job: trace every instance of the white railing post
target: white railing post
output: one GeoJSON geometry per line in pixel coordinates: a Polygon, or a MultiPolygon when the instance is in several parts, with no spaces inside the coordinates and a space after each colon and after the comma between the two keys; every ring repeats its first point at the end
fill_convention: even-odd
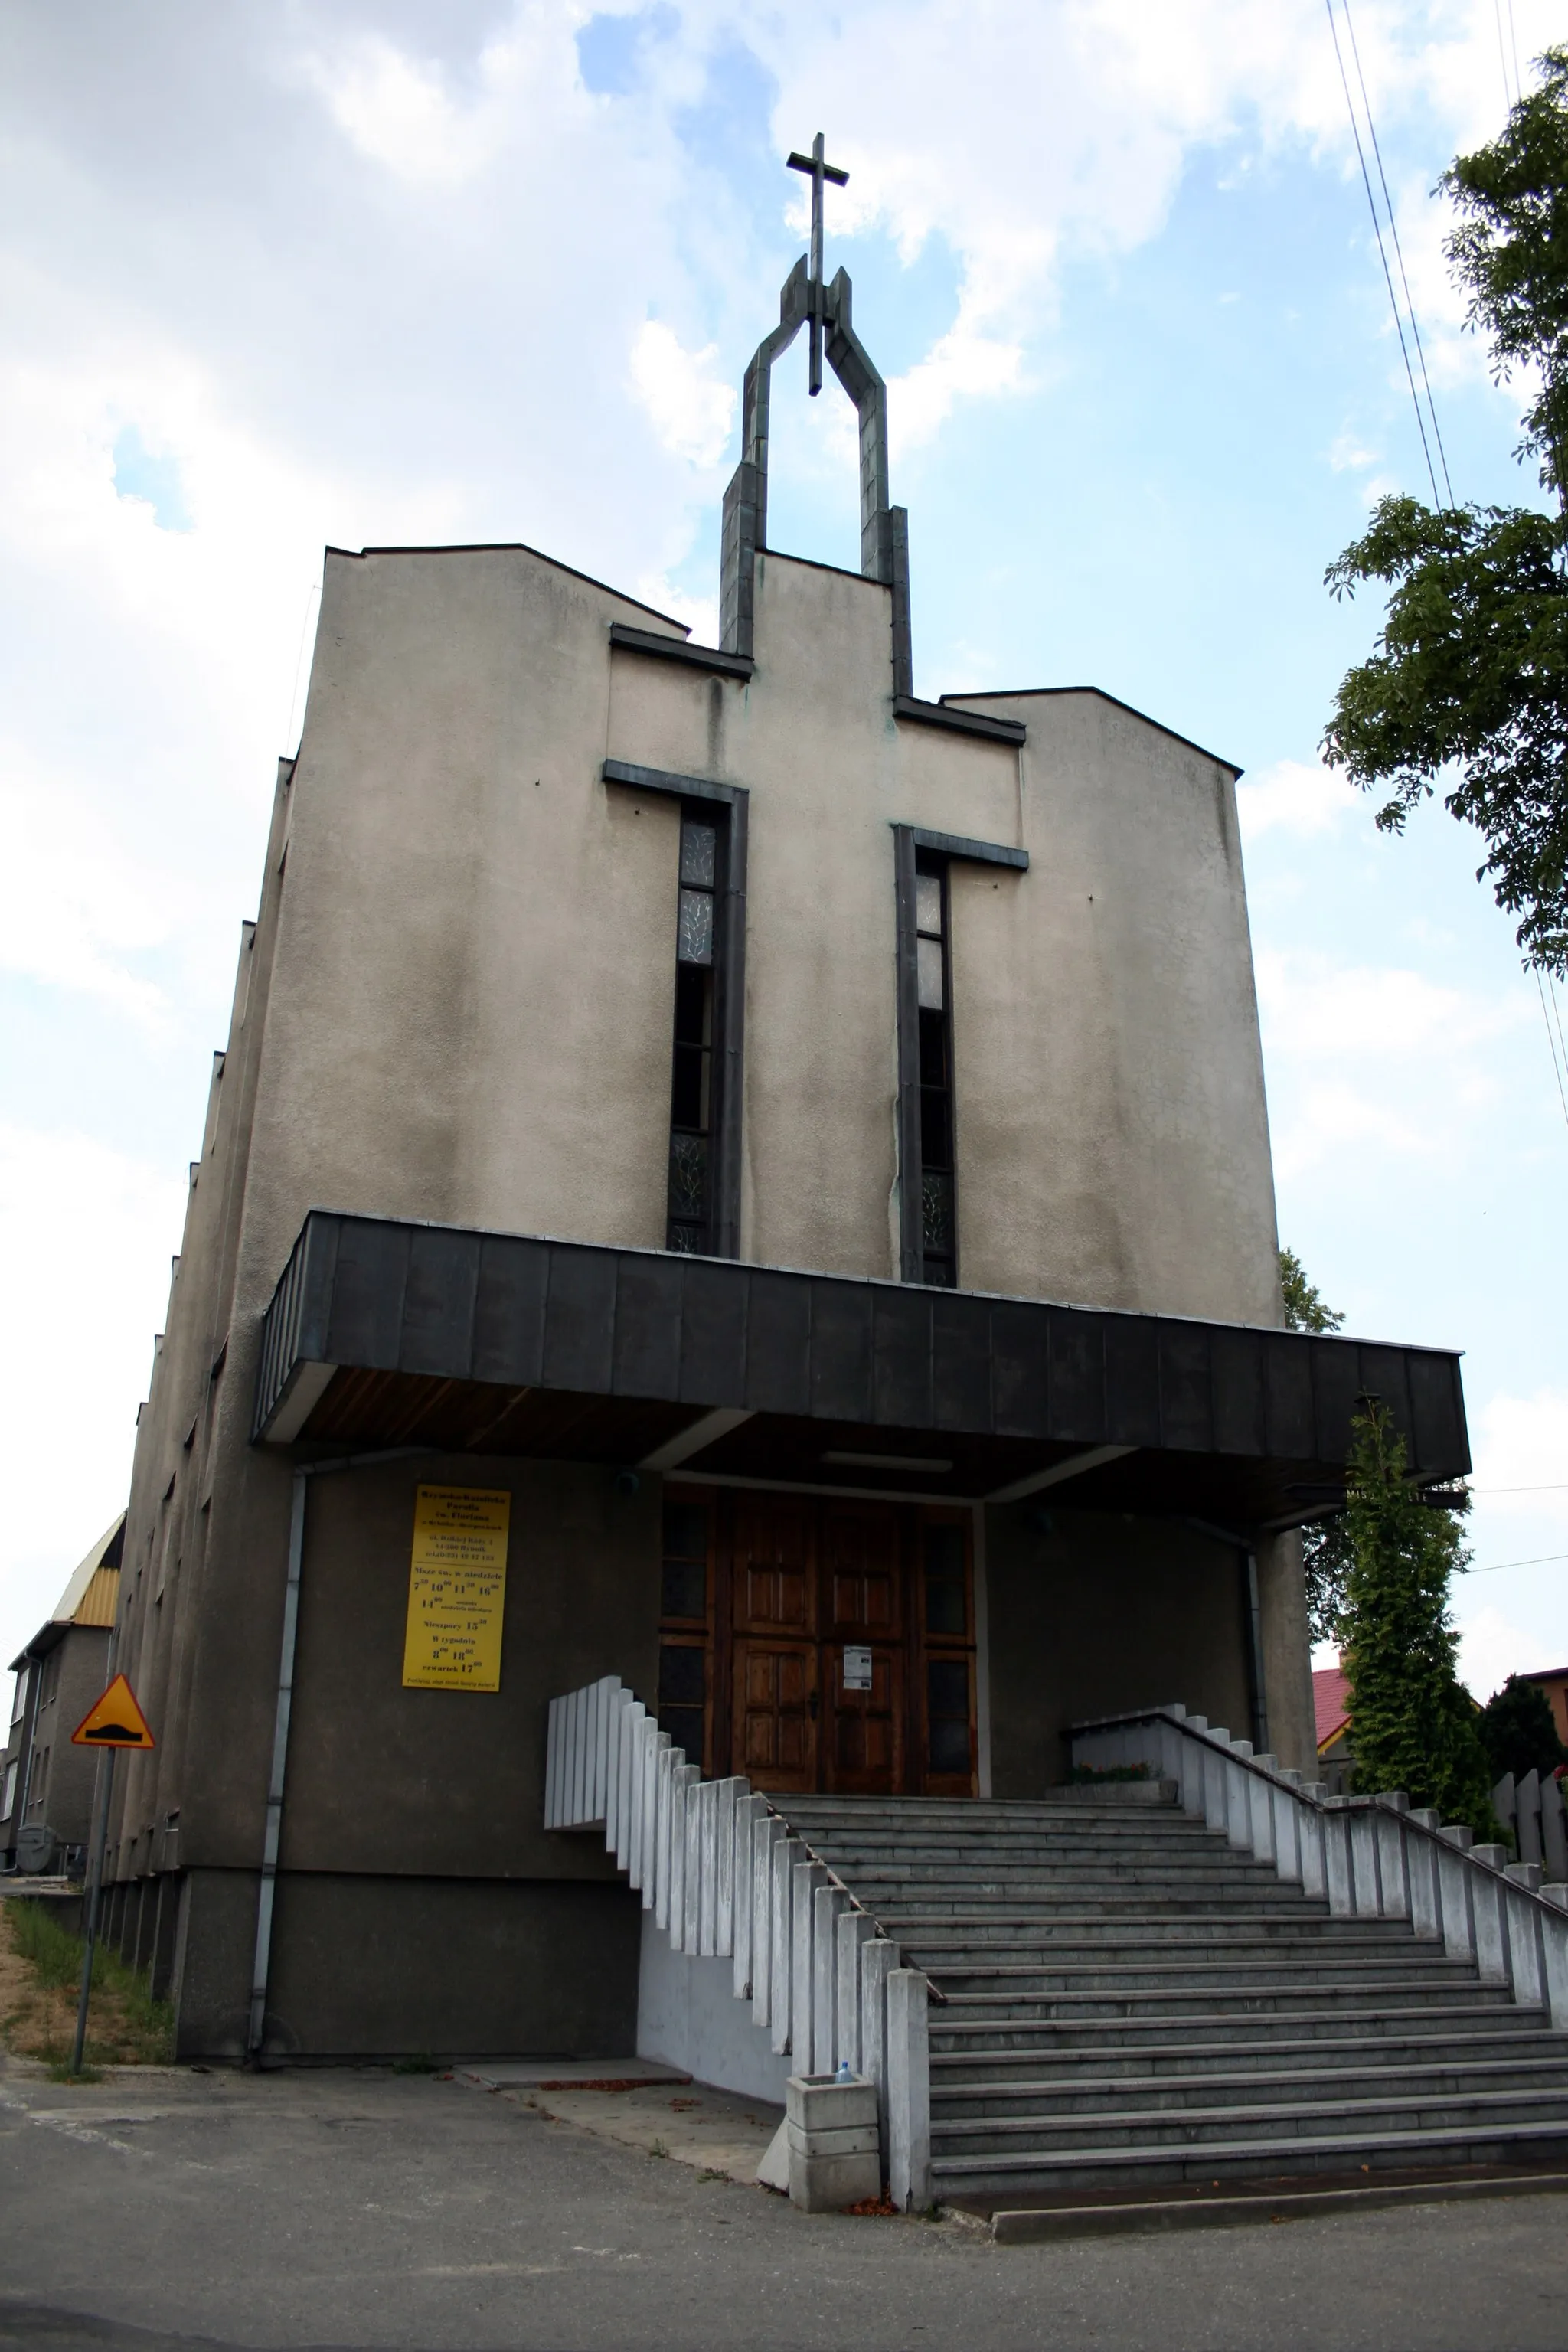
{"type": "Polygon", "coordinates": [[[1470,1910],[1468,1872],[1464,1859],[1473,1841],[1473,1833],[1463,1824],[1444,1825],[1438,1830],[1437,1865],[1444,1945],[1447,1957],[1469,1961],[1475,1959],[1475,1939],[1470,1910]]]}
{"type": "Polygon", "coordinates": [[[1324,1810],[1323,1822],[1326,1892],[1331,1916],[1340,1917],[1354,1916],[1354,1901],[1349,1823],[1344,1801],[1330,1799],[1324,1810]]]}
{"type": "Polygon", "coordinates": [[[1228,1843],[1238,1851],[1250,1850],[1250,1777],[1237,1759],[1252,1756],[1251,1743],[1244,1739],[1229,1740],[1230,1756],[1226,1759],[1226,1828],[1228,1843]]]}
{"type": "Polygon", "coordinates": [[[670,1926],[671,1816],[674,1775],[679,1755],[668,1735],[662,1737],[657,1761],[655,1837],[655,1926],[668,1934],[670,1926]]]}
{"type": "Polygon", "coordinates": [[[670,1774],[668,1853],[669,1881],[668,1933],[672,1949],[678,1951],[687,1948],[685,1942],[687,1922],[686,1901],[689,1846],[689,1799],[699,1775],[696,1768],[684,1760],[684,1751],[678,1748],[670,1774]]]}
{"type": "MultiPolygon", "coordinates": [[[[1272,1864],[1276,1862],[1272,1780],[1253,1773],[1246,1776],[1249,1792],[1249,1842],[1255,1860],[1272,1864]]],[[[1253,1759],[1262,1772],[1274,1773],[1279,1769],[1278,1758],[1266,1754],[1253,1759]]]]}
{"type": "Polygon", "coordinates": [[[1349,1813],[1352,1897],[1353,1912],[1359,1916],[1378,1917],[1382,1910],[1379,1882],[1376,1824],[1373,1814],[1359,1806],[1349,1813]]]}
{"type": "Polygon", "coordinates": [[[1563,1907],[1564,1897],[1568,1897],[1568,1885],[1543,1883],[1542,1893],[1554,1907],[1539,1914],[1541,1935],[1543,1986],[1551,2023],[1555,2031],[1568,2031],[1568,1910],[1563,1907]]]}
{"type": "Polygon", "coordinates": [[[1440,1816],[1435,1810],[1413,1808],[1405,1818],[1416,1832],[1406,1837],[1406,1861],[1409,1915],[1414,1934],[1419,1940],[1435,1941],[1442,1938],[1443,1916],[1436,1834],[1440,1825],[1440,1816]],[[1418,1834],[1425,1829],[1430,1835],[1418,1834]]]}
{"type": "Polygon", "coordinates": [[[1298,1796],[1301,1776],[1295,1769],[1285,1768],[1279,1772],[1272,1793],[1276,1870],[1280,1880],[1295,1884],[1300,1883],[1303,1874],[1301,1850],[1301,1822],[1304,1809],[1298,1796]]]}
{"type": "Polygon", "coordinates": [[[1410,1916],[1407,1851],[1409,1841],[1404,1820],[1409,1811],[1409,1799],[1405,1791],[1385,1791],[1378,1794],[1373,1817],[1382,1915],[1387,1918],[1406,1919],[1410,1916]]]}
{"type": "Polygon", "coordinates": [[[887,1985],[889,1976],[901,1966],[900,1946],[884,1937],[871,1937],[861,1947],[861,1974],[859,2011],[860,2072],[877,2084],[884,2161],[889,2146],[887,2042],[887,1985]]]}
{"type": "Polygon", "coordinates": [[[785,1834],[784,1822],[775,1815],[766,1813],[753,1826],[753,1912],[752,1969],[752,2021],[759,2027],[770,2027],[773,2012],[774,1851],[785,1834]]]}
{"type": "MultiPolygon", "coordinates": [[[[1200,1738],[1184,1737],[1180,1743],[1181,1761],[1181,1780],[1180,1801],[1184,1812],[1201,1818],[1207,1816],[1205,1790],[1205,1750],[1200,1738]]],[[[1206,1718],[1199,1715],[1186,1717],[1184,1730],[1194,1735],[1207,1732],[1206,1718]]]]}
{"type": "Polygon", "coordinates": [[[835,2069],[837,2032],[837,1929],[839,1915],[847,1909],[848,1897],[841,1887],[831,1885],[818,1885],[814,1898],[811,2019],[811,2071],[828,2074],[835,2069]]]}
{"type": "Polygon", "coordinates": [[[806,2074],[812,2071],[815,1918],[815,1895],[828,1883],[825,1866],[806,1857],[804,1842],[795,1865],[791,1915],[792,1927],[790,1966],[790,2047],[796,2060],[796,2073],[806,2074]]]}
{"type": "Polygon", "coordinates": [[[1205,1816],[1206,1827],[1224,1834],[1228,1827],[1228,1759],[1223,1751],[1229,1742],[1228,1728],[1212,1727],[1208,1734],[1209,1744],[1205,1748],[1205,1816]]]}
{"type": "Polygon", "coordinates": [[[1568,1824],[1561,1786],[1553,1774],[1541,1784],[1541,1814],[1542,1860],[1544,1884],[1568,1884],[1568,1824]]]}
{"type": "Polygon", "coordinates": [[[1506,1983],[1510,1975],[1502,1872],[1508,1851],[1500,1843],[1477,1845],[1471,1849],[1470,1895],[1478,1974],[1485,1982],[1506,1983]]]}
{"type": "Polygon", "coordinates": [[[1516,2002],[1523,2006],[1540,2007],[1545,1999],[1541,1908],[1531,1898],[1541,1885],[1541,1870],[1538,1864],[1510,1864],[1504,1870],[1504,1896],[1508,1938],[1510,1976],[1516,2002]]]}
{"type": "Polygon", "coordinates": [[[703,1863],[702,1825],[706,1801],[704,1791],[713,1784],[702,1782],[700,1766],[689,1764],[687,1769],[692,1775],[687,1789],[681,1948],[694,1956],[700,1952],[700,1918],[703,1885],[703,1863]]]}
{"type": "Polygon", "coordinates": [[[734,1947],[734,1855],[736,1807],[748,1786],[743,1779],[730,1777],[715,1784],[713,1835],[714,1841],[714,1894],[711,1949],[718,1957],[732,1957],[734,1947]]]}
{"type": "Polygon", "coordinates": [[[851,1908],[839,1915],[836,1927],[837,1984],[836,2012],[837,2028],[833,2063],[847,2063],[853,2073],[868,2073],[862,2061],[860,2023],[862,1948],[875,1931],[875,1923],[866,1912],[851,1908]]]}
{"type": "Polygon", "coordinates": [[[770,2027],[774,2054],[784,2054],[792,2049],[793,2003],[793,1904],[795,1866],[804,1857],[804,1841],[785,1835],[773,1845],[770,1918],[771,1955],[770,2027]]]}
{"type": "Polygon", "coordinates": [[[887,2052],[889,2198],[902,2211],[924,2211],[930,2205],[931,2146],[928,1987],[922,1971],[900,1969],[891,1971],[887,1981],[887,2052]]]}
{"type": "Polygon", "coordinates": [[[1323,1805],[1327,1792],[1322,1783],[1303,1783],[1301,1792],[1303,1802],[1298,1820],[1302,1869],[1301,1881],[1304,1895],[1318,1900],[1327,1899],[1327,1864],[1323,1805]]]}
{"type": "Polygon", "coordinates": [[[737,1799],[733,1824],[734,1932],[732,1954],[732,1985],[736,1999],[749,1999],[752,1991],[752,1966],[755,1912],[753,1843],[756,1825],[766,1817],[765,1800],[750,1791],[737,1799]]]}

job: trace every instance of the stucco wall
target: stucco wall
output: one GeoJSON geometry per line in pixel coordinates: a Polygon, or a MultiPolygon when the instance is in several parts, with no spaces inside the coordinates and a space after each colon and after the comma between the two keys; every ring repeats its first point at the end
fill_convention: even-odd
{"type": "Polygon", "coordinates": [[[1178,1525],[1025,1504],[988,1510],[986,1542],[991,1676],[993,1792],[998,1798],[1035,1798],[1063,1777],[1070,1760],[1062,1734],[1073,1720],[1174,1700],[1247,1738],[1252,1731],[1247,1631],[1238,1554],[1178,1525]]]}

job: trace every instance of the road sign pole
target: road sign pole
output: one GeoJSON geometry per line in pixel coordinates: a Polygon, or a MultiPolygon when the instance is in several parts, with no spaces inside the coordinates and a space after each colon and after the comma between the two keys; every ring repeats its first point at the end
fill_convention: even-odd
{"type": "Polygon", "coordinates": [[[77,2076],[82,2070],[106,1841],[116,1750],[111,1746],[100,1751],[98,1761],[94,1822],[87,1891],[83,1961],[70,2073],[77,2076]]]}

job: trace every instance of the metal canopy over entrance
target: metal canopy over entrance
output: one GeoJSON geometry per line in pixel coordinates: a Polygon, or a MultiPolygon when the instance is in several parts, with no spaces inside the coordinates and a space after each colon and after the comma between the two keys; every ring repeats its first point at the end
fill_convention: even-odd
{"type": "Polygon", "coordinates": [[[1117,1311],[314,1211],[308,1216],[265,1316],[253,1433],[258,1442],[319,1441],[334,1448],[420,1444],[445,1452],[566,1458],[767,1485],[1000,1503],[1070,1482],[1073,1507],[1195,1516],[1255,1531],[1300,1523],[1332,1503],[1343,1482],[1352,1417],[1363,1394],[1383,1398],[1406,1440],[1412,1476],[1426,1486],[1464,1475],[1469,1457],[1458,1356],[1453,1352],[1117,1311]]]}

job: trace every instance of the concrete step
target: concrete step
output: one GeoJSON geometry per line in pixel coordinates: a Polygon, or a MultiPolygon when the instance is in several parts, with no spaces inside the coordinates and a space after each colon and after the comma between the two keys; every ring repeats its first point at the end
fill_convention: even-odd
{"type": "MultiPolygon", "coordinates": [[[[1000,1919],[1025,1927],[1040,1919],[1121,1919],[1132,1927],[1145,1927],[1155,1919],[1329,1919],[1326,1902],[1290,1892],[1288,1886],[1227,1886],[1217,1883],[1211,1890],[1168,1898],[1154,1908],[1139,1891],[1060,1891],[1060,1895],[988,1894],[947,1886],[900,1886],[876,1900],[879,1919],[1000,1919]]],[[[872,1890],[858,1872],[839,1869],[835,1862],[835,1875],[868,1901],[872,1890]]],[[[1340,1919],[1337,1927],[1366,1928],[1366,1934],[1388,1931],[1385,1919],[1340,1919]]]]}
{"type": "Polygon", "coordinates": [[[1117,1990],[1103,1985],[1008,1993],[942,1990],[942,2030],[966,2018],[985,2020],[997,2029],[1033,2020],[1076,2018],[1246,2016],[1266,2011],[1336,2014],[1395,2003],[1410,2011],[1452,2002],[1461,1991],[1474,2006],[1509,2003],[1508,1988],[1457,1984],[1448,1979],[1428,1983],[1391,1972],[1352,1983],[1338,1980],[1306,1982],[1287,1977],[1277,1982],[1249,1979],[1218,1989],[1197,1984],[1160,1988],[1134,1983],[1117,1990]]]}
{"type": "Polygon", "coordinates": [[[1232,2014],[1135,2013],[1109,2019],[1083,2015],[1071,2010],[1060,2017],[1013,2019],[975,2014],[943,2004],[931,2008],[930,2032],[933,2056],[985,2050],[1001,2056],[1054,2047],[1064,2054],[1100,2053],[1109,2048],[1137,2050],[1223,2038],[1257,2049],[1275,2040],[1358,2039],[1432,2032],[1512,2032],[1523,2019],[1544,2024],[1543,2011],[1520,2009],[1500,1997],[1478,2001],[1469,2000],[1410,2006],[1396,2002],[1346,2009],[1280,2008],[1232,2014]]]}
{"type": "Polygon", "coordinates": [[[948,2085],[983,2093],[988,2084],[1042,2084],[1050,2088],[1087,2080],[1119,2082],[1135,2078],[1149,2082],[1213,2074],[1233,2076],[1345,2066],[1367,2072],[1405,2065],[1428,2065],[1456,2069],[1479,2063],[1532,2066],[1542,2053],[1554,2053],[1561,2045],[1542,2011],[1532,2011],[1522,2028],[1512,2028],[1513,2012],[1467,2016],[1467,2023],[1480,2030],[1429,2033],[1351,2033],[1269,2037],[1234,2028],[1215,2038],[1152,2040],[1142,2035],[1131,2042],[1074,2035],[1065,2048],[1053,2038],[1021,2047],[993,2049],[960,2038],[957,2048],[932,2052],[931,2069],[933,2098],[948,2085]]]}
{"type": "Polygon", "coordinates": [[[1042,2080],[1038,2075],[1005,2083],[938,2079],[931,2085],[932,2127],[994,2117],[1093,2117],[1160,2111],[1183,2112],[1216,2104],[1239,2107],[1351,2103],[1375,2095],[1451,2102],[1484,2093],[1553,2093],[1568,2102],[1568,2046],[1555,2058],[1520,2054],[1509,2060],[1421,2064],[1339,2065],[1111,2076],[1079,2069],[1068,2079],[1042,2080]]]}
{"type": "Polygon", "coordinates": [[[1018,2152],[1007,2157],[981,2152],[932,2158],[932,2190],[964,2196],[1186,2180],[1214,2182],[1258,2176],[1442,2165],[1447,2167],[1557,2163],[1568,2158],[1568,2126],[1550,2120],[1432,2129],[1348,2128],[1336,2133],[1284,2136],[1265,2143],[1241,2141],[1105,2149],[1087,2156],[1082,2151],[1018,2152]]]}
{"type": "Polygon", "coordinates": [[[1398,2131],[1484,2130],[1498,2125],[1554,2125],[1568,2141],[1568,2096],[1561,2088],[1485,2091],[1448,2098],[1382,2089],[1369,2095],[1258,2104],[1219,2103],[1096,2114],[1026,2115],[932,2123],[932,2155],[1007,2154],[1017,2148],[1033,2154],[1096,2152],[1128,2147],[1202,2147],[1214,2140],[1233,2145],[1319,2137],[1363,2128],[1398,2131]]]}
{"type": "MultiPolygon", "coordinates": [[[[1260,1959],[1295,1952],[1312,1953],[1335,1961],[1358,1962],[1382,1954],[1442,1952],[1441,1946],[1418,1941],[1396,1923],[1363,1923],[1371,1932],[1342,1932],[1313,1920],[1231,1921],[1200,1918],[1165,1919],[1154,1922],[1053,1921],[1028,1923],[1026,1933],[1014,1922],[909,1921],[898,1922],[897,1934],[904,1950],[944,1966],[963,1966],[972,1956],[977,1965],[1029,1965],[1037,1956],[1047,1965],[1071,1964],[1079,1955],[1105,1958],[1174,1957],[1192,1952],[1230,1959],[1254,1954],[1260,1959]]],[[[879,1914],[890,1935],[894,1925],[879,1914]]]]}
{"type": "Polygon", "coordinates": [[[911,1909],[931,1897],[943,1901],[985,1896],[991,1899],[1077,1901],[1090,1895],[1131,1895],[1148,1909],[1210,1892],[1235,1901],[1239,1891],[1254,1886],[1277,1901],[1279,1883],[1272,1871],[1258,1866],[1211,1867],[1206,1862],[1184,1869],[1153,1872],[1135,1866],[995,1872],[979,1864],[954,1868],[937,1877],[891,1865],[867,1871],[836,1860],[826,1864],[869,1906],[877,1896],[898,1900],[911,1909]]]}
{"type": "Polygon", "coordinates": [[[1202,1949],[1173,1957],[1110,1959],[1103,1948],[1014,1962],[942,1960],[935,1965],[918,1959],[946,1999],[993,1992],[1009,1999],[1064,1991],[1116,1993],[1128,1989],[1164,1990],[1184,1988],[1222,1992],[1239,1985],[1277,1986],[1283,1982],[1354,1989],[1402,1980],[1457,1986],[1472,1984],[1475,1973],[1470,1963],[1445,1958],[1438,1948],[1412,1946],[1394,1951],[1352,1958],[1319,1955],[1310,1945],[1304,1949],[1247,1951],[1235,1956],[1202,1949]]]}

